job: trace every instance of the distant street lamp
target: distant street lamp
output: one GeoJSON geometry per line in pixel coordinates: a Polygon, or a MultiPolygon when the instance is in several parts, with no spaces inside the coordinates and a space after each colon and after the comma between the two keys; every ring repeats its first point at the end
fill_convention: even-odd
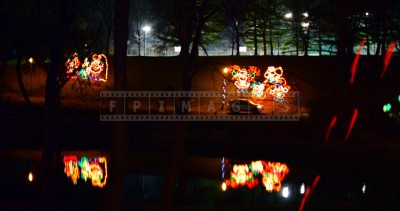
{"type": "Polygon", "coordinates": [[[289,12],[290,13],[286,13],[285,16],[286,19],[291,19],[293,17],[293,13],[289,12]]]}
{"type": "Polygon", "coordinates": [[[146,33],[150,31],[151,29],[151,27],[149,26],[145,26],[142,28],[144,32],[144,57],[146,54],[146,33]]]}

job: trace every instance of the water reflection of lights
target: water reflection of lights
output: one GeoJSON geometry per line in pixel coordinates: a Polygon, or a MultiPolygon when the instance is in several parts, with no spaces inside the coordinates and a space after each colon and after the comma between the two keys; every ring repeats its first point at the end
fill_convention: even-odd
{"type": "Polygon", "coordinates": [[[366,188],[366,184],[364,183],[362,187],[362,191],[364,195],[365,194],[366,188]]]}

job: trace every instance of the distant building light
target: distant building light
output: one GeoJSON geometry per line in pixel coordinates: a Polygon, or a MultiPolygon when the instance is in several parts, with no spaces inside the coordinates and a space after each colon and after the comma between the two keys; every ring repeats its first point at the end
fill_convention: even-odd
{"type": "Polygon", "coordinates": [[[181,51],[181,47],[179,46],[175,46],[174,49],[175,52],[179,53],[181,51]]]}
{"type": "Polygon", "coordinates": [[[239,52],[246,52],[247,50],[247,48],[245,47],[239,47],[239,52]]]}

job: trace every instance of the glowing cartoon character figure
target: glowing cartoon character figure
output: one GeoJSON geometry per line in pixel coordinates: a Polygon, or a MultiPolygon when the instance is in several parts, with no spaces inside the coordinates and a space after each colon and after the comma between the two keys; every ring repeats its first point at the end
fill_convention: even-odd
{"type": "Polygon", "coordinates": [[[106,182],[107,172],[106,159],[103,157],[99,158],[99,159],[94,161],[90,161],[87,157],[82,157],[80,161],[79,160],[79,165],[81,168],[81,177],[85,182],[88,179],[92,180],[91,181],[93,186],[103,187],[104,186],[106,182]],[[105,163],[105,169],[106,169],[104,174],[102,167],[101,169],[100,163],[105,163]]]}
{"type": "Polygon", "coordinates": [[[81,178],[85,181],[87,181],[88,178],[90,178],[91,170],[88,158],[86,157],[82,157],[78,164],[81,169],[81,178]]]}
{"type": "Polygon", "coordinates": [[[251,87],[252,88],[252,92],[251,93],[253,98],[260,99],[264,99],[266,96],[265,91],[264,93],[265,85],[265,84],[258,82],[254,82],[251,87]]]}
{"type": "Polygon", "coordinates": [[[264,74],[265,79],[264,83],[267,84],[266,92],[272,95],[273,96],[275,101],[278,102],[283,102],[286,95],[290,89],[290,88],[291,87],[286,84],[286,80],[283,76],[282,78],[283,72],[283,71],[282,67],[278,67],[276,68],[273,66],[269,66],[264,74]]]}
{"type": "Polygon", "coordinates": [[[106,183],[107,179],[107,164],[106,159],[105,157],[101,157],[99,158],[98,159],[98,163],[97,161],[93,167],[92,165],[92,172],[91,177],[92,181],[92,185],[95,186],[102,188],[106,183]],[[105,164],[104,165],[105,172],[103,172],[103,170],[100,166],[101,163],[105,164]]]}
{"type": "Polygon", "coordinates": [[[273,84],[277,82],[278,82],[279,78],[283,75],[283,71],[282,67],[278,67],[276,68],[273,66],[269,66],[264,74],[265,79],[265,83],[268,83],[273,84]]]}
{"type": "Polygon", "coordinates": [[[64,173],[68,176],[66,177],[70,177],[73,183],[73,184],[77,184],[77,180],[79,179],[79,175],[78,160],[76,156],[65,156],[63,160],[64,164],[64,173]]]}
{"type": "Polygon", "coordinates": [[[269,93],[273,96],[275,101],[278,102],[283,102],[284,100],[284,98],[287,92],[289,91],[290,87],[285,87],[281,85],[277,85],[275,86],[270,86],[269,91],[269,93]]]}
{"type": "Polygon", "coordinates": [[[78,73],[78,74],[83,80],[87,80],[88,78],[88,76],[91,70],[90,63],[87,57],[86,57],[83,63],[82,64],[82,68],[78,73]]]}
{"type": "Polygon", "coordinates": [[[231,178],[225,181],[226,185],[232,187],[232,188],[236,188],[239,186],[246,186],[250,188],[251,188],[255,187],[258,183],[258,179],[257,181],[253,176],[253,174],[250,170],[247,164],[244,164],[240,165],[234,165],[232,170],[231,173],[231,178]]]}
{"type": "Polygon", "coordinates": [[[76,75],[72,76],[70,75],[73,74],[76,69],[78,69],[81,63],[78,56],[78,53],[75,52],[69,57],[65,64],[65,65],[67,69],[66,74],[73,79],[76,79],[76,75]]]}
{"type": "Polygon", "coordinates": [[[241,69],[236,72],[235,73],[233,78],[236,80],[235,83],[234,83],[237,88],[238,92],[247,92],[247,91],[250,86],[250,82],[248,80],[248,73],[246,69],[241,69]]]}
{"type": "Polygon", "coordinates": [[[231,72],[233,76],[232,78],[235,82],[234,83],[237,88],[237,92],[242,92],[247,93],[251,85],[251,82],[253,82],[256,76],[260,75],[260,69],[254,66],[250,66],[246,68],[241,68],[240,66],[236,65],[232,65],[228,67],[230,68],[226,68],[226,72],[231,72]]]}
{"type": "Polygon", "coordinates": [[[277,176],[278,175],[276,175],[272,173],[267,173],[269,172],[265,173],[262,179],[262,182],[264,186],[268,192],[276,191],[279,192],[281,188],[281,183],[277,176]]]}
{"type": "Polygon", "coordinates": [[[289,172],[289,170],[286,164],[282,164],[278,162],[277,163],[269,162],[268,163],[264,163],[264,168],[265,170],[263,175],[262,182],[264,186],[268,192],[277,191],[279,192],[281,188],[281,182],[284,178],[289,172]]]}
{"type": "Polygon", "coordinates": [[[90,78],[96,81],[101,81],[106,82],[108,77],[108,64],[107,57],[103,54],[93,54],[91,63],[90,64],[90,69],[88,70],[89,74],[88,73],[89,78],[90,78]],[[105,77],[103,78],[100,77],[100,75],[103,71],[104,69],[105,71],[105,77]]]}

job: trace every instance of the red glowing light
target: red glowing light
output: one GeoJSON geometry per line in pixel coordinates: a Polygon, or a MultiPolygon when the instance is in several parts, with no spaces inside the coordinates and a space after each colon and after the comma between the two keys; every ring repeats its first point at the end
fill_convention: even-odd
{"type": "Polygon", "coordinates": [[[358,115],[358,109],[354,109],[353,115],[351,121],[348,131],[345,138],[345,141],[347,141],[350,135],[355,123],[356,119],[358,115]]]}
{"type": "Polygon", "coordinates": [[[312,186],[310,187],[312,188],[308,187],[307,186],[306,191],[303,198],[299,208],[299,211],[302,211],[304,209],[305,203],[308,199],[312,193],[315,189],[316,186],[320,179],[320,175],[317,175],[313,182],[312,186]]]}
{"type": "Polygon", "coordinates": [[[351,73],[350,84],[353,84],[354,82],[354,80],[355,76],[358,63],[361,51],[366,41],[365,37],[360,44],[359,48],[358,49],[357,53],[352,65],[351,69],[351,73]]]}
{"type": "Polygon", "coordinates": [[[337,119],[337,118],[338,117],[334,116],[331,121],[328,129],[325,135],[325,142],[328,141],[328,140],[331,130],[336,123],[337,119]]]}
{"type": "Polygon", "coordinates": [[[395,42],[391,42],[387,50],[384,61],[384,67],[381,73],[380,78],[382,79],[384,76],[388,67],[389,63],[390,62],[393,51],[396,45],[395,42]]]}

